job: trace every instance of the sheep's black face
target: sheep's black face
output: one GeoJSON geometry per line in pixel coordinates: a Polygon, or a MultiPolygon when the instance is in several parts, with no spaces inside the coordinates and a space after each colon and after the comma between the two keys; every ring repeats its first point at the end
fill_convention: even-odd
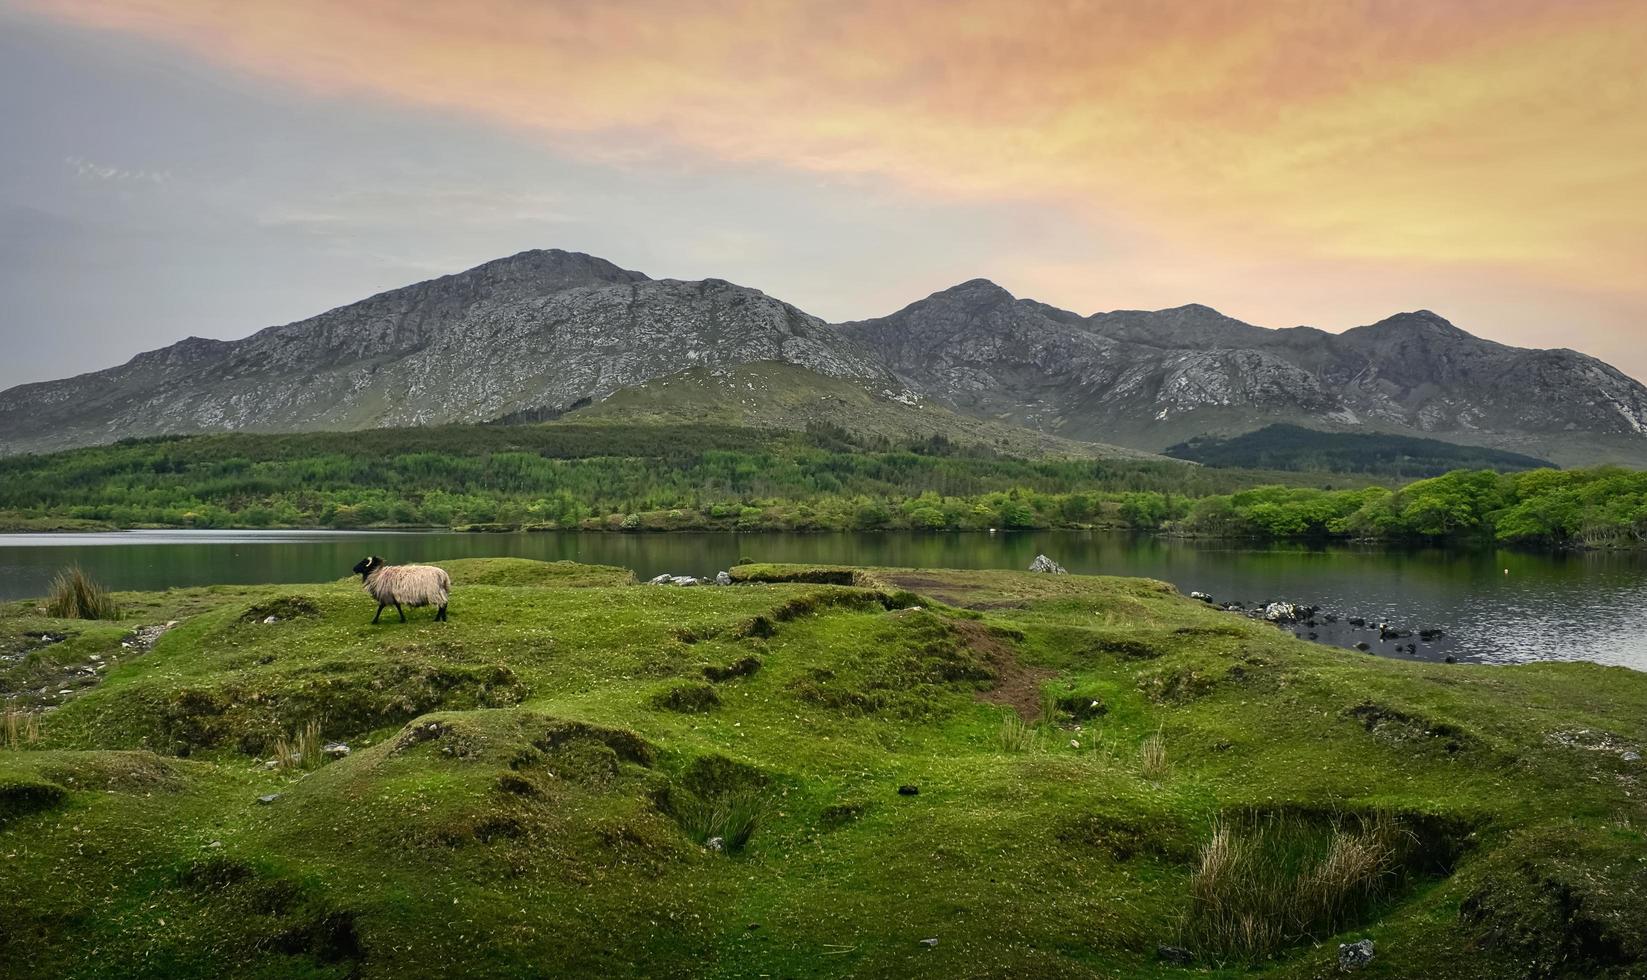
{"type": "Polygon", "coordinates": [[[352,572],[361,576],[363,580],[374,570],[383,565],[383,561],[379,558],[375,556],[369,556],[363,559],[353,567],[352,572]]]}

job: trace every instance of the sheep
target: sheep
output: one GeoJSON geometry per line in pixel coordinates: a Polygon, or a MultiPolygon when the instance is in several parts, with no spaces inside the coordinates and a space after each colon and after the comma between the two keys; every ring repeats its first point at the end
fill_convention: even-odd
{"type": "Polygon", "coordinates": [[[393,604],[403,623],[407,621],[402,605],[416,607],[430,605],[436,606],[435,621],[446,621],[448,600],[451,584],[447,572],[439,567],[428,565],[386,565],[382,559],[374,555],[361,560],[351,571],[361,576],[364,591],[378,601],[378,609],[371,623],[377,624],[384,608],[393,604]]]}

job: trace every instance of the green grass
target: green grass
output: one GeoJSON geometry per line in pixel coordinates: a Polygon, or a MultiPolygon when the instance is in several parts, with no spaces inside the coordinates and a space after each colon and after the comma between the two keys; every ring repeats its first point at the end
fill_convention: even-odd
{"type": "Polygon", "coordinates": [[[1334,971],[1336,943],[1371,936],[1379,945],[1373,976],[1640,976],[1647,965],[1646,771],[1618,750],[1647,743],[1647,675],[1579,663],[1493,668],[1388,661],[1317,646],[1187,600],[1159,582],[1075,576],[739,565],[737,587],[685,589],[634,585],[623,570],[471,559],[452,563],[451,622],[379,623],[356,581],[121,594],[122,622],[48,619],[34,602],[0,606],[0,691],[18,711],[39,711],[38,740],[0,751],[0,974],[37,977],[392,976],[1324,976],[1334,971]],[[263,763],[314,718],[352,753],[317,768],[269,768],[263,763]],[[1003,719],[1041,712],[1036,752],[1003,739],[1003,719]],[[179,620],[147,653],[122,647],[132,626],[179,620]],[[1171,758],[1168,778],[1149,778],[1139,747],[1157,737],[1171,758]],[[1156,958],[1158,945],[1186,945],[1198,958],[1188,972],[1156,958]],[[1265,925],[1256,943],[1232,940],[1243,920],[1265,925]]]}

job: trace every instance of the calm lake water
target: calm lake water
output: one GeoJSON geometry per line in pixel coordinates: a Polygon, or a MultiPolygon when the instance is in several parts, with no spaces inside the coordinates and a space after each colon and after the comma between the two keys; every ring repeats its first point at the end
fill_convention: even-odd
{"type": "Polygon", "coordinates": [[[1359,617],[1408,629],[1441,628],[1447,635],[1437,642],[1420,644],[1416,656],[1506,663],[1539,660],[1589,660],[1647,670],[1647,557],[1630,554],[1544,555],[1502,551],[1395,550],[1345,547],[1259,546],[1183,541],[1095,532],[780,534],[450,533],[141,531],[98,534],[0,535],[0,600],[40,596],[57,569],[76,563],[113,589],[140,590],[218,583],[307,582],[337,579],[368,552],[396,562],[466,557],[507,556],[621,565],[646,578],[662,572],[704,575],[728,567],[741,557],[764,561],[923,567],[1023,569],[1043,551],[1076,573],[1146,576],[1248,605],[1280,599],[1318,605],[1344,618],[1317,628],[1322,643],[1369,642],[1375,652],[1404,656],[1394,648],[1414,640],[1380,642],[1377,632],[1351,628],[1344,619],[1359,617]]]}

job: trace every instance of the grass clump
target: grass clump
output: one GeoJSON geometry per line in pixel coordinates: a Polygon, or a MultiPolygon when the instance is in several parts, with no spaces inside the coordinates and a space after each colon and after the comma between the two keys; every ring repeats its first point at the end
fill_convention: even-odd
{"type": "Polygon", "coordinates": [[[741,788],[710,797],[691,796],[676,803],[674,816],[691,839],[712,851],[732,854],[742,852],[766,816],[769,806],[765,793],[753,788],[741,788]]]}
{"type": "Polygon", "coordinates": [[[997,734],[998,743],[1001,750],[1008,753],[1021,753],[1033,751],[1040,745],[1041,734],[1039,729],[1022,718],[1016,711],[1009,710],[1003,713],[1000,727],[997,734]]]}
{"type": "Polygon", "coordinates": [[[1184,929],[1187,944],[1217,959],[1254,961],[1271,956],[1290,946],[1331,936],[1357,923],[1399,881],[1401,832],[1392,817],[1378,814],[1353,823],[1315,821],[1283,813],[1242,820],[1221,819],[1204,845],[1190,880],[1191,908],[1184,929]]]}
{"type": "Polygon", "coordinates": [[[323,762],[321,728],[319,720],[310,720],[288,735],[279,736],[274,740],[273,751],[277,769],[315,769],[323,762]]]}
{"type": "Polygon", "coordinates": [[[14,707],[7,707],[0,723],[0,748],[19,749],[38,743],[40,736],[38,712],[22,710],[14,707]]]}
{"type": "Polygon", "coordinates": [[[1170,771],[1170,762],[1168,750],[1163,732],[1158,731],[1144,739],[1140,745],[1139,754],[1140,773],[1147,779],[1153,782],[1158,782],[1166,778],[1170,771]]]}
{"type": "Polygon", "coordinates": [[[53,580],[46,600],[46,612],[50,617],[91,620],[114,620],[120,618],[120,609],[108,591],[77,567],[70,567],[60,572],[53,580]]]}

